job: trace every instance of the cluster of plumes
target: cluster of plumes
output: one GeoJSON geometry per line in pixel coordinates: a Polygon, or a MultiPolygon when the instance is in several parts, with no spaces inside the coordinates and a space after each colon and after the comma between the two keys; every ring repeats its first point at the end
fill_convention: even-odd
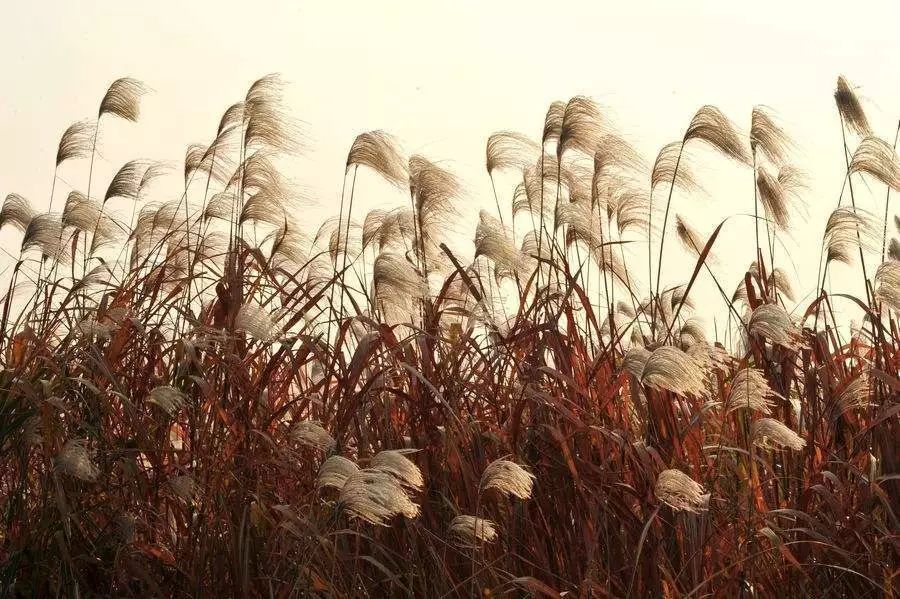
{"type": "Polygon", "coordinates": [[[655,484],[654,493],[659,500],[677,511],[685,511],[695,513],[707,510],[710,497],[710,495],[705,493],[702,485],[678,469],[668,469],[660,472],[655,484]]]}
{"type": "Polygon", "coordinates": [[[806,441],[795,432],[783,423],[772,418],[760,418],[753,421],[751,425],[750,436],[754,445],[767,449],[781,449],[785,448],[800,451],[806,446],[806,441]]]}
{"type": "Polygon", "coordinates": [[[406,456],[416,450],[384,450],[375,455],[367,468],[361,468],[354,462],[339,455],[332,455],[321,465],[316,483],[320,489],[333,488],[338,490],[338,505],[350,516],[377,525],[386,525],[389,520],[397,516],[413,518],[419,514],[419,507],[411,500],[410,493],[421,491],[424,486],[424,480],[420,469],[406,456]]]}

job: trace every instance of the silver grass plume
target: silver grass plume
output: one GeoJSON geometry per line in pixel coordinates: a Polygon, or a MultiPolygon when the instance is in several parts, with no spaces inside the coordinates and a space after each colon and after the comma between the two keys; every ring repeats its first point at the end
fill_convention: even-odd
{"type": "Polygon", "coordinates": [[[884,303],[894,311],[900,312],[900,261],[897,259],[892,259],[881,264],[876,271],[874,279],[875,283],[875,299],[884,303]]]}
{"type": "Polygon", "coordinates": [[[94,226],[100,216],[101,207],[100,203],[95,200],[89,198],[83,193],[79,191],[73,191],[68,194],[64,207],[62,218],[62,222],[64,226],[73,228],[83,231],[90,231],[94,226]]]}
{"type": "Polygon", "coordinates": [[[175,415],[184,407],[187,398],[183,392],[171,386],[162,385],[153,388],[149,393],[148,401],[158,406],[171,417],[175,415]]]}
{"type": "Polygon", "coordinates": [[[621,173],[640,172],[646,168],[644,160],[633,146],[618,134],[608,133],[600,137],[593,155],[593,166],[595,177],[613,173],[621,173]]]}
{"type": "Polygon", "coordinates": [[[791,429],[780,421],[770,418],[761,418],[752,422],[750,435],[754,445],[767,449],[775,449],[788,448],[798,452],[806,446],[806,441],[791,429]]]}
{"type": "Polygon", "coordinates": [[[273,320],[272,316],[265,308],[254,302],[248,302],[241,306],[235,318],[234,326],[236,331],[243,331],[250,335],[253,339],[263,342],[271,342],[276,340],[280,332],[278,327],[273,320]]]}
{"type": "MultiPolygon", "coordinates": [[[[683,247],[692,255],[699,257],[706,245],[706,241],[698,231],[693,227],[680,215],[676,215],[676,234],[683,247]]],[[[718,260],[711,251],[706,257],[706,263],[711,264],[715,264],[718,260]]]]}
{"type": "Polygon", "coordinates": [[[790,277],[784,270],[779,267],[775,267],[769,276],[768,285],[775,288],[775,289],[790,301],[794,301],[796,297],[790,277]]]}
{"type": "Polygon", "coordinates": [[[96,338],[101,340],[105,340],[109,339],[114,331],[117,327],[114,323],[102,323],[92,318],[88,318],[81,321],[76,325],[76,329],[80,336],[87,338],[96,338]]]}
{"type": "Polygon", "coordinates": [[[678,338],[683,348],[684,347],[692,346],[699,343],[706,343],[707,341],[702,320],[696,317],[691,317],[684,322],[678,330],[678,338]]]}
{"type": "Polygon", "coordinates": [[[103,200],[105,202],[110,199],[116,197],[127,199],[136,199],[141,182],[149,166],[148,160],[136,159],[128,162],[120,168],[114,176],[109,185],[103,200]]]}
{"type": "Polygon", "coordinates": [[[526,258],[515,245],[511,233],[503,226],[501,222],[486,211],[481,209],[474,239],[475,251],[475,257],[483,255],[491,259],[497,266],[499,275],[515,275],[525,271],[528,266],[526,258]]]}
{"type": "Polygon", "coordinates": [[[194,502],[198,498],[200,493],[200,489],[192,475],[177,475],[169,478],[167,484],[175,496],[189,504],[194,502]]]}
{"type": "Polygon", "coordinates": [[[481,476],[479,488],[482,492],[492,488],[506,496],[514,496],[523,500],[531,497],[535,476],[519,464],[505,459],[498,459],[488,465],[481,476]]]}
{"type": "Polygon", "coordinates": [[[871,129],[867,118],[859,100],[847,79],[842,75],[838,77],[834,97],[839,112],[845,124],[852,130],[861,136],[867,136],[871,134],[871,129]]]}
{"type": "Polygon", "coordinates": [[[418,451],[407,449],[385,450],[378,453],[371,460],[370,467],[387,473],[394,477],[402,486],[412,490],[420,491],[424,486],[424,480],[420,470],[406,455],[418,451]]]}
{"type": "Polygon", "coordinates": [[[861,409],[871,405],[870,397],[871,393],[870,379],[865,373],[861,373],[844,387],[841,391],[836,394],[834,399],[836,408],[839,414],[856,409],[861,409]]]}
{"type": "Polygon", "coordinates": [[[625,355],[623,362],[623,368],[637,379],[640,380],[647,362],[651,355],[651,351],[643,347],[632,347],[625,355]]]}
{"type": "Polygon", "coordinates": [[[243,112],[245,128],[245,146],[265,147],[284,152],[294,152],[300,148],[299,137],[299,129],[284,111],[281,105],[283,84],[278,74],[270,74],[259,79],[251,85],[245,98],[243,112]]]}
{"type": "Polygon", "coordinates": [[[532,163],[541,152],[541,148],[539,144],[523,134],[511,131],[501,131],[490,134],[486,146],[486,169],[489,175],[496,170],[522,170],[532,163]]]}
{"type": "Polygon", "coordinates": [[[713,345],[704,340],[700,340],[690,344],[685,351],[705,374],[713,370],[718,370],[727,371],[729,364],[733,361],[731,357],[725,349],[717,345],[713,345]]]}
{"type": "Polygon", "coordinates": [[[54,213],[46,213],[33,216],[25,230],[21,244],[21,250],[26,251],[34,247],[40,248],[43,257],[57,260],[61,263],[68,264],[69,256],[67,249],[62,243],[62,226],[61,215],[54,213]]]}
{"type": "Polygon", "coordinates": [[[332,231],[329,237],[328,248],[329,255],[333,263],[337,266],[338,260],[338,256],[346,254],[351,259],[356,257],[361,254],[362,250],[361,239],[361,228],[359,224],[354,221],[344,222],[346,228],[342,231],[336,226],[332,231]]]}
{"type": "Polygon", "coordinates": [[[289,435],[294,441],[302,445],[326,452],[332,451],[335,446],[335,440],[322,426],[318,421],[310,420],[304,420],[296,423],[290,428],[289,435]]]}
{"type": "Polygon", "coordinates": [[[558,141],[561,135],[563,119],[566,108],[566,103],[559,101],[554,101],[548,108],[545,118],[542,136],[542,145],[550,141],[558,141]]]}
{"type": "Polygon", "coordinates": [[[317,487],[321,489],[329,487],[334,488],[339,490],[343,488],[349,477],[359,472],[359,467],[352,461],[339,455],[332,455],[324,461],[319,470],[317,478],[317,487]]]}
{"type": "Polygon", "coordinates": [[[419,513],[419,506],[411,501],[403,487],[397,479],[389,473],[378,469],[363,469],[350,475],[341,490],[338,499],[339,505],[352,517],[363,520],[371,524],[385,526],[388,520],[398,515],[407,518],[415,518],[419,513]]]}
{"type": "Polygon", "coordinates": [[[143,83],[136,79],[128,77],[124,77],[116,80],[111,84],[101,102],[97,117],[101,117],[105,114],[112,114],[121,118],[135,122],[137,121],[140,113],[140,98],[145,94],[147,90],[143,83]]]}
{"type": "Polygon", "coordinates": [[[849,173],[866,173],[896,191],[900,191],[900,161],[897,157],[893,146],[884,140],[874,136],[868,136],[861,141],[854,152],[850,164],[849,173]]]}
{"type": "Polygon", "coordinates": [[[709,495],[704,493],[704,488],[685,473],[677,469],[668,469],[661,472],[657,478],[654,489],[654,494],[659,500],[677,511],[685,511],[695,513],[708,509],[709,495]]]}
{"type": "Polygon", "coordinates": [[[687,129],[683,139],[684,143],[693,140],[701,140],[725,155],[741,163],[748,164],[750,161],[745,143],[734,124],[715,106],[707,105],[700,108],[694,116],[687,129]]]}
{"type": "Polygon", "coordinates": [[[239,217],[240,224],[248,221],[263,222],[277,227],[283,223],[286,212],[292,212],[291,206],[303,198],[298,189],[287,181],[273,163],[273,155],[267,151],[257,151],[248,156],[229,182],[229,187],[233,187],[240,181],[240,189],[248,196],[239,217]]]}
{"type": "Polygon", "coordinates": [[[353,166],[366,166],[382,176],[385,180],[398,187],[406,187],[409,178],[407,163],[395,139],[384,131],[376,130],[358,135],[355,139],[348,154],[346,165],[346,172],[353,166]]]}
{"type": "Polygon", "coordinates": [[[470,548],[478,547],[483,544],[493,542],[497,538],[496,523],[479,517],[468,515],[459,515],[452,520],[448,528],[448,538],[455,544],[461,547],[470,548]]]}
{"type": "Polygon", "coordinates": [[[874,218],[868,213],[850,206],[842,206],[834,210],[829,217],[825,228],[824,241],[826,250],[827,262],[838,261],[849,265],[853,263],[854,253],[860,249],[864,251],[871,251],[877,246],[878,233],[874,224],[874,218]]]}
{"type": "Polygon", "coordinates": [[[557,160],[561,159],[567,150],[573,149],[578,150],[590,156],[594,154],[604,133],[604,125],[600,110],[595,102],[585,96],[575,96],[569,100],[564,110],[560,130],[557,148],[557,160]]]}
{"type": "Polygon", "coordinates": [[[745,367],[738,371],[732,379],[731,386],[725,406],[728,412],[745,408],[758,411],[763,414],[769,414],[772,406],[771,398],[778,396],[770,387],[762,371],[755,368],[745,367]]]}
{"type": "Polygon", "coordinates": [[[651,171],[651,190],[661,184],[668,185],[674,183],[675,187],[687,191],[699,189],[699,185],[688,162],[684,160],[679,161],[679,155],[683,149],[683,141],[669,143],[661,148],[657,156],[651,171]]]}
{"type": "Polygon", "coordinates": [[[774,115],[769,107],[759,105],[753,107],[751,115],[750,144],[753,152],[762,153],[774,164],[781,165],[787,160],[787,156],[793,145],[790,139],[778,123],[774,115]]]}
{"type": "Polygon", "coordinates": [[[790,316],[784,308],[777,304],[762,304],[753,311],[749,319],[748,328],[751,335],[758,335],[786,348],[797,350],[800,345],[800,333],[790,316]]]}
{"type": "Polygon", "coordinates": [[[93,456],[91,451],[86,447],[87,440],[81,439],[73,439],[67,441],[54,459],[54,463],[56,467],[66,474],[75,478],[88,482],[94,482],[100,476],[100,470],[93,462],[93,456]]]}
{"type": "Polygon", "coordinates": [[[228,107],[221,117],[217,130],[217,138],[238,127],[242,126],[245,118],[245,103],[241,101],[228,107]]]}
{"type": "Polygon", "coordinates": [[[22,196],[16,193],[9,193],[5,199],[0,214],[0,228],[8,223],[23,232],[27,229],[28,225],[37,213],[32,207],[29,201],[22,196]]]}
{"type": "Polygon", "coordinates": [[[56,167],[68,160],[74,158],[82,158],[90,155],[96,131],[96,123],[84,120],[78,121],[69,126],[63,134],[59,142],[56,160],[56,167]]]}
{"type": "Polygon", "coordinates": [[[441,233],[445,233],[449,222],[456,213],[455,203],[460,197],[462,188],[460,182],[454,174],[419,155],[413,155],[409,161],[409,187],[416,213],[416,223],[421,247],[416,248],[417,253],[425,253],[419,258],[432,262],[424,265],[430,268],[441,258],[435,241],[441,233]]]}
{"type": "Polygon", "coordinates": [[[394,304],[398,301],[408,298],[420,298],[427,295],[428,287],[426,281],[411,263],[400,255],[388,252],[382,252],[376,258],[373,265],[372,277],[378,301],[388,304],[394,304]]]}
{"type": "MultiPolygon", "coordinates": [[[[645,190],[624,186],[619,186],[615,195],[611,198],[610,205],[615,206],[615,217],[617,230],[621,236],[627,231],[634,231],[641,235],[647,235],[650,213],[649,196],[645,190]]],[[[651,236],[654,231],[650,231],[651,236]]]]}
{"type": "Polygon", "coordinates": [[[773,176],[764,166],[757,167],[756,182],[759,200],[763,207],[765,213],[779,229],[785,230],[789,227],[790,217],[787,194],[777,176],[773,176]]]}
{"type": "Polygon", "coordinates": [[[102,262],[94,267],[80,278],[73,287],[73,289],[80,289],[91,290],[97,287],[109,285],[112,277],[112,273],[109,266],[102,262]]]}
{"type": "Polygon", "coordinates": [[[297,267],[303,266],[308,262],[312,246],[312,241],[309,236],[291,221],[287,219],[277,230],[271,234],[273,240],[270,255],[272,265],[278,267],[290,262],[297,267]]]}
{"type": "Polygon", "coordinates": [[[705,376],[703,370],[692,357],[677,347],[671,346],[662,346],[653,351],[646,362],[641,375],[641,382],[648,387],[666,390],[683,395],[707,396],[705,376]]]}
{"type": "Polygon", "coordinates": [[[230,155],[236,148],[227,135],[223,133],[210,147],[203,144],[192,144],[187,147],[184,162],[184,180],[186,185],[196,173],[205,173],[213,180],[221,182],[227,182],[232,174],[237,169],[230,155]]]}
{"type": "Polygon", "coordinates": [[[377,251],[381,249],[380,244],[380,238],[384,224],[388,214],[388,210],[378,209],[374,209],[366,213],[363,222],[361,232],[361,238],[362,248],[365,249],[375,244],[374,249],[377,251]]]}

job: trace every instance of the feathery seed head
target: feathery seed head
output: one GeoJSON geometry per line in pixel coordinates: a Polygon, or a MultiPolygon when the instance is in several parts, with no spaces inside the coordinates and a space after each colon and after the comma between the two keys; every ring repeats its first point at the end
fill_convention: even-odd
{"type": "Polygon", "coordinates": [[[680,470],[676,469],[668,469],[661,472],[657,478],[654,491],[657,498],[677,511],[686,511],[696,513],[708,509],[709,495],[705,494],[702,486],[680,470]]]}
{"type": "Polygon", "coordinates": [[[322,488],[330,487],[337,489],[342,489],[350,476],[360,471],[358,466],[352,461],[339,455],[332,455],[326,459],[320,467],[317,479],[317,487],[322,488]]]}
{"type": "Polygon", "coordinates": [[[462,547],[472,548],[477,547],[485,543],[493,542],[497,538],[496,524],[489,520],[469,515],[461,515],[455,517],[451,522],[448,528],[448,536],[453,543],[462,547]]]}
{"type": "Polygon", "coordinates": [[[662,346],[652,352],[646,362],[641,375],[641,382],[652,388],[667,390],[682,395],[706,396],[707,392],[704,371],[693,357],[676,347],[672,346],[662,346]]]}
{"type": "Polygon", "coordinates": [[[797,451],[801,451],[807,442],[795,432],[780,421],[770,418],[761,418],[752,422],[751,429],[751,437],[754,444],[760,447],[768,449],[775,449],[788,448],[797,451]]]}
{"type": "Polygon", "coordinates": [[[487,466],[482,475],[479,487],[483,491],[492,487],[505,496],[514,496],[520,499],[527,499],[531,497],[532,490],[535,477],[523,467],[511,461],[499,458],[487,466]]]}

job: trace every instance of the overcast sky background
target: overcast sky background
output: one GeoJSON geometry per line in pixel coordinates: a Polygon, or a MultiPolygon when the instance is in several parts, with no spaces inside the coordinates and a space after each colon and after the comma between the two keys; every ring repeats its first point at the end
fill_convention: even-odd
{"type": "MultiPolygon", "coordinates": [[[[289,84],[285,100],[293,115],[308,123],[309,147],[290,169],[311,191],[317,205],[298,216],[312,228],[325,216],[337,212],[346,153],[356,134],[379,127],[397,135],[407,151],[443,161],[467,183],[471,217],[494,202],[483,166],[485,140],[492,131],[511,128],[538,137],[549,102],[584,93],[604,104],[620,130],[652,160],[660,146],[680,137],[697,107],[713,103],[745,128],[754,104],[773,106],[799,145],[794,162],[810,174],[806,215],[798,219],[788,253],[804,290],[813,289],[822,229],[841,188],[843,169],[840,130],[832,95],[837,75],[843,73],[856,85],[877,133],[892,142],[900,108],[900,7],[897,1],[739,2],[487,2],[483,1],[283,2],[99,2],[77,2],[5,3],[0,31],[3,96],[0,111],[0,195],[18,191],[39,207],[47,207],[58,137],[73,120],[93,116],[110,81],[127,74],[151,86],[138,124],[105,120],[93,192],[104,189],[113,171],[134,156],[180,162],[189,142],[210,142],[223,109],[242,98],[251,81],[269,72],[280,72],[289,84]]],[[[704,155],[699,174],[707,190],[704,198],[676,198],[675,209],[706,234],[726,215],[752,212],[752,173],[718,157],[704,155]]],[[[740,219],[727,224],[720,246],[720,271],[730,290],[753,257],[752,224],[740,219]]],[[[401,205],[406,199],[363,180],[356,191],[361,212],[376,205],[401,205]]],[[[71,185],[84,191],[88,171],[85,164],[64,165],[55,195],[59,207],[71,185]]],[[[880,215],[884,209],[884,189],[873,182],[859,191],[862,206],[880,215]]],[[[673,252],[663,278],[686,281],[694,262],[673,252]]],[[[20,234],[4,227],[0,240],[5,251],[17,256],[20,234]]],[[[852,269],[836,268],[835,283],[849,280],[852,269]]],[[[705,316],[725,312],[720,303],[705,316]]]]}

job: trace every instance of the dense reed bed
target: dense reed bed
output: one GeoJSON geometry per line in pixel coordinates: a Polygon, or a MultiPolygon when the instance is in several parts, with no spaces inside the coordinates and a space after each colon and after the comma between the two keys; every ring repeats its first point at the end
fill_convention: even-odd
{"type": "Polygon", "coordinates": [[[603,108],[583,96],[550,105],[539,138],[501,131],[487,139],[485,174],[493,185],[496,213],[482,212],[473,236],[476,257],[456,255],[446,243],[450,224],[471,205],[458,176],[423,156],[405,156],[394,139],[380,130],[360,134],[349,149],[340,212],[313,231],[297,224],[301,188],[284,174],[284,159],[308,145],[281,99],[279,78],[268,75],[223,114],[211,142],[186,149],[183,194],[160,198],[153,185],[168,174],[165,165],[138,159],[124,164],[110,182],[97,180],[98,131],[112,118],[138,122],[144,85],[131,78],[113,82],[94,117],[72,125],[61,138],[55,164],[84,163],[83,188],[41,210],[12,192],[1,207],[0,226],[21,229],[21,252],[5,283],[0,342],[0,593],[15,596],[533,596],[634,597],[893,596],[897,588],[900,245],[890,194],[900,190],[900,166],[892,142],[876,137],[850,84],[840,77],[835,95],[842,132],[844,188],[823,230],[819,283],[805,300],[777,259],[779,238],[790,235],[804,176],[792,163],[793,144],[770,109],[755,108],[745,131],[712,105],[700,108],[679,139],[646,159],[607,123],[603,108]],[[697,231],[678,211],[703,184],[689,148],[706,146],[704,157],[745,168],[756,201],[741,211],[756,224],[741,266],[714,261],[724,223],[708,234],[697,231]],[[363,169],[375,173],[407,200],[362,215],[354,205],[363,169]],[[695,311],[695,282],[712,280],[723,329],[713,334],[695,311]],[[860,298],[828,285],[827,272],[836,261],[855,266],[866,293],[860,298]],[[679,245],[695,268],[685,284],[667,289],[660,278],[679,245]],[[883,216],[856,208],[862,184],[885,194],[883,216]],[[864,316],[852,330],[835,320],[834,301],[850,303],[864,316]],[[737,289],[726,289],[716,275],[726,270],[745,272],[737,289]]]}

